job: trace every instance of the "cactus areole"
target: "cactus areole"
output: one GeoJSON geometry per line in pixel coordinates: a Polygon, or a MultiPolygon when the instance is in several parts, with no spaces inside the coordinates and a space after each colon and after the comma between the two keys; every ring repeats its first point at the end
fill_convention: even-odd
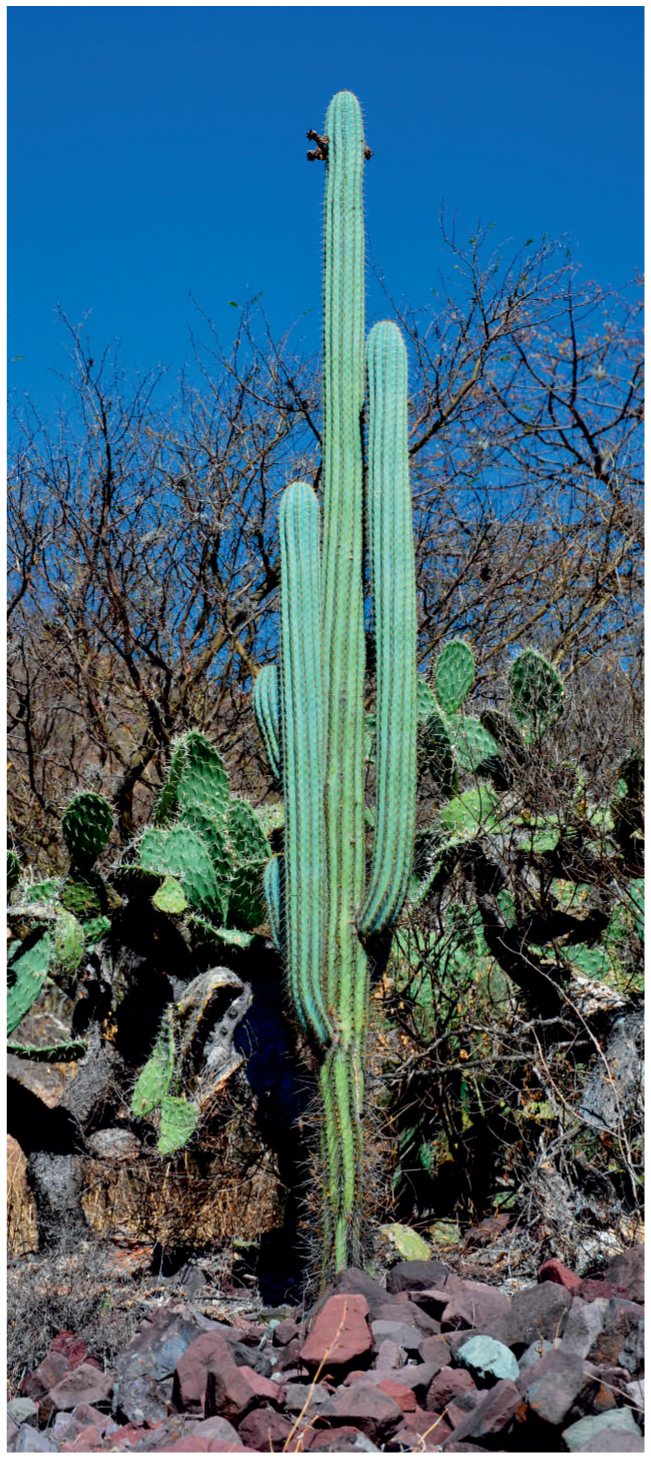
{"type": "Polygon", "coordinates": [[[364,343],[364,250],[362,180],[366,149],[357,97],[344,90],[333,98],[326,119],[327,145],[318,152],[326,164],[323,312],[323,511],[312,486],[299,480],[285,488],[280,506],[281,580],[280,664],[263,668],[254,686],[256,714],[274,775],[281,778],[285,805],[285,855],[268,866],[265,881],[271,925],[285,959],[289,992],[299,1020],[319,1053],[322,1110],[323,1281],[349,1265],[362,1266],[364,1062],[369,1010],[369,951],[374,936],[389,929],[403,902],[411,868],[416,780],[416,606],[412,510],[408,470],[406,352],[400,332],[392,322],[377,323],[364,343]],[[376,796],[373,845],[368,876],[365,831],[364,699],[365,683],[363,564],[366,533],[375,644],[376,796]]]}

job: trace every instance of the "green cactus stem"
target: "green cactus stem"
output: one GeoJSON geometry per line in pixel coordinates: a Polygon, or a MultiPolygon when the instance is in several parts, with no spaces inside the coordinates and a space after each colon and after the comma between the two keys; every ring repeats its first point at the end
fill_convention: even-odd
{"type": "Polygon", "coordinates": [[[285,809],[284,858],[273,858],[264,875],[272,933],[285,958],[289,992],[298,1016],[319,1055],[323,1126],[323,1275],[362,1262],[364,1056],[369,1016],[368,942],[393,923],[405,896],[411,867],[416,773],[416,620],[413,536],[408,468],[406,351],[398,328],[384,321],[372,330],[364,356],[364,259],[362,182],[365,148],[360,105],[350,92],[336,94],[328,110],[324,256],[323,523],[315,493],[307,482],[293,482],[283,493],[279,518],[281,553],[281,623],[279,675],[268,665],[259,674],[253,694],[257,718],[274,776],[281,772],[285,809]],[[366,512],[377,673],[375,713],[365,719],[363,544],[366,512]],[[376,800],[371,870],[366,887],[365,737],[376,768],[376,800]],[[367,490],[364,502],[364,459],[361,420],[367,383],[367,490]]]}
{"type": "Polygon", "coordinates": [[[64,813],[62,821],[62,832],[72,863],[81,870],[89,870],[106,845],[113,828],[113,816],[108,802],[100,795],[90,792],[81,792],[73,797],[64,813]]]}

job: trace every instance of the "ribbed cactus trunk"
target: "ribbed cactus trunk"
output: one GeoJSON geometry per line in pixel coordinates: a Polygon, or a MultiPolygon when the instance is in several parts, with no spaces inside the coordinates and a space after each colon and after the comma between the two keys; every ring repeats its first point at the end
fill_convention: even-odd
{"type": "Polygon", "coordinates": [[[302,1023],[319,1049],[322,1108],[323,1276],[362,1260],[364,1062],[369,1010],[368,938],[390,926],[404,898],[411,864],[416,772],[416,619],[413,540],[407,452],[407,375],[404,345],[396,326],[385,322],[372,329],[364,359],[364,267],[362,181],[365,149],[360,105],[350,92],[334,97],[326,117],[327,163],[324,255],[323,526],[316,494],[306,482],[292,483],[282,495],[279,524],[281,544],[281,628],[280,683],[273,665],[262,669],[255,686],[256,713],[274,772],[281,775],[285,800],[285,867],[276,859],[267,870],[266,885],[272,927],[285,956],[290,994],[302,1023]],[[366,510],[377,671],[376,829],[369,883],[365,886],[364,645],[363,548],[366,510]],[[368,460],[364,461],[361,415],[366,397],[368,412],[368,460]]]}

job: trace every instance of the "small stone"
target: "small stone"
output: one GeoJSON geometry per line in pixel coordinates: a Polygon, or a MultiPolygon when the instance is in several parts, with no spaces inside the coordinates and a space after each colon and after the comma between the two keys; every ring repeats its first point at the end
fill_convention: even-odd
{"type": "Polygon", "coordinates": [[[603,1328],[596,1338],[588,1354],[589,1360],[597,1364],[612,1364],[624,1368],[633,1376],[641,1370],[644,1360],[644,1310],[641,1305],[615,1297],[608,1302],[603,1315],[603,1328]]]}
{"type": "Polygon", "coordinates": [[[390,1339],[408,1353],[419,1353],[421,1344],[424,1339],[421,1331],[413,1325],[402,1322],[379,1320],[371,1322],[371,1328],[376,1345],[378,1345],[386,1338],[390,1339]]]}
{"type": "Polygon", "coordinates": [[[288,1412],[295,1414],[303,1412],[312,1416],[328,1398],[329,1394],[325,1388],[319,1384],[308,1384],[290,1383],[287,1388],[284,1400],[284,1406],[288,1412]]]}
{"type": "Polygon", "coordinates": [[[416,1399],[413,1390],[404,1385],[397,1383],[390,1377],[383,1378],[378,1386],[383,1392],[388,1394],[401,1409],[403,1413],[414,1412],[417,1407],[416,1399]]]}
{"type": "Polygon", "coordinates": [[[605,1274],[606,1280],[624,1288],[630,1301],[638,1303],[644,1303],[644,1250],[644,1245],[638,1244],[620,1253],[610,1261],[605,1274]]]}
{"type": "Polygon", "coordinates": [[[542,1424],[559,1427],[566,1423],[573,1410],[585,1411],[598,1386],[596,1379],[586,1371],[582,1360],[574,1354],[555,1349],[544,1354],[539,1361],[520,1376],[518,1387],[531,1411],[542,1424]]]}
{"type": "Polygon", "coordinates": [[[448,1338],[441,1335],[428,1337],[424,1339],[420,1349],[422,1361],[426,1363],[437,1363],[441,1369],[450,1364],[451,1350],[448,1338]]]}
{"type": "Polygon", "coordinates": [[[403,1261],[392,1267],[387,1276],[387,1291],[392,1294],[404,1291],[417,1291],[442,1285],[446,1278],[450,1273],[450,1268],[444,1263],[436,1259],[425,1260],[403,1261]]]}
{"type": "Polygon", "coordinates": [[[391,1339],[386,1338],[381,1341],[377,1347],[374,1364],[376,1371],[388,1371],[403,1365],[406,1361],[407,1354],[391,1339]]]}
{"type": "Polygon", "coordinates": [[[375,1442],[380,1442],[389,1438],[404,1419],[402,1410],[389,1395],[378,1386],[373,1386],[360,1381],[351,1387],[341,1388],[320,1407],[320,1417],[331,1423],[350,1423],[366,1434],[375,1442]]]}
{"type": "Polygon", "coordinates": [[[568,1269],[555,1257],[544,1262],[538,1272],[537,1277],[538,1283],[550,1281],[562,1286],[572,1295],[576,1295],[581,1291],[582,1279],[568,1269]]]}
{"type": "Polygon", "coordinates": [[[576,1452],[589,1446],[593,1447],[595,1442],[606,1430],[613,1431],[618,1435],[627,1433],[639,1438],[640,1432],[633,1416],[628,1408],[621,1408],[596,1416],[588,1416],[572,1424],[563,1431],[562,1437],[566,1447],[570,1452],[576,1452]]]}
{"type": "Polygon", "coordinates": [[[587,1356],[603,1326],[603,1313],[600,1305],[584,1301],[581,1297],[574,1297],[569,1311],[563,1324],[562,1347],[564,1351],[571,1351],[583,1358],[587,1356]]]}
{"type": "Polygon", "coordinates": [[[512,1336],[511,1304],[505,1295],[485,1284],[469,1281],[462,1281],[441,1315],[441,1326],[442,1332],[471,1328],[485,1334],[490,1334],[508,1346],[512,1336]]]}
{"type": "Polygon", "coordinates": [[[145,1322],[128,1345],[116,1360],[115,1367],[119,1382],[127,1378],[138,1378],[146,1374],[156,1381],[172,1376],[180,1359],[190,1344],[201,1335],[201,1329],[196,1321],[183,1305],[173,1307],[169,1305],[154,1310],[151,1318],[145,1322]]]}
{"type": "Polygon", "coordinates": [[[86,1425],[78,1420],[72,1413],[62,1411],[56,1415],[54,1422],[50,1431],[52,1436],[56,1438],[58,1442],[75,1440],[86,1425]]]}
{"type": "MultiPolygon", "coordinates": [[[[232,1363],[231,1350],[221,1334],[213,1332],[205,1332],[188,1345],[176,1364],[172,1397],[175,1405],[180,1411],[196,1414],[203,1414],[204,1410],[208,1373],[221,1367],[229,1367],[232,1363]]],[[[135,1412],[131,1415],[135,1420],[135,1412]]]]}
{"type": "Polygon", "coordinates": [[[92,1450],[95,1446],[99,1446],[101,1442],[101,1438],[97,1428],[93,1425],[82,1428],[75,1440],[61,1442],[60,1447],[61,1452],[83,1453],[87,1453],[92,1450]]]}
{"type": "Polygon", "coordinates": [[[520,1370],[516,1358],[505,1344],[490,1337],[482,1335],[471,1339],[457,1350],[457,1361],[483,1381],[506,1379],[514,1381],[518,1378],[520,1370]]]}
{"type": "Polygon", "coordinates": [[[8,1414],[7,1419],[7,1445],[8,1451],[18,1433],[18,1426],[8,1414]]]}
{"type": "Polygon", "coordinates": [[[357,1450],[359,1446],[359,1441],[365,1437],[357,1427],[347,1425],[337,1429],[329,1429],[317,1432],[309,1443],[309,1452],[336,1452],[348,1454],[357,1450]]]}
{"type": "Polygon", "coordinates": [[[83,1403],[94,1405],[108,1402],[113,1392],[113,1379],[107,1374],[102,1373],[93,1365],[82,1363],[65,1374],[59,1383],[48,1392],[47,1398],[42,1401],[39,1410],[39,1422],[42,1426],[53,1413],[63,1410],[68,1411],[83,1403]]]}
{"type": "Polygon", "coordinates": [[[452,1430],[451,1426],[441,1414],[417,1408],[414,1412],[405,1414],[403,1426],[394,1437],[395,1441],[399,1440],[403,1443],[411,1441],[412,1449],[424,1449],[429,1452],[437,1451],[445,1441],[451,1437],[452,1430]]]}
{"type": "Polygon", "coordinates": [[[19,1428],[14,1445],[13,1453],[30,1452],[54,1452],[58,1450],[58,1443],[47,1434],[28,1425],[24,1425],[19,1428]]]}
{"type": "Polygon", "coordinates": [[[298,1337],[299,1333],[299,1329],[297,1323],[291,1319],[286,1319],[281,1322],[277,1323],[273,1330],[272,1341],[274,1346],[278,1346],[285,1347],[289,1342],[298,1337]]]}
{"type": "Polygon", "coordinates": [[[546,1281],[538,1285],[526,1288],[515,1293],[511,1301],[511,1316],[514,1336],[513,1345],[518,1352],[541,1338],[555,1340],[562,1334],[563,1324],[572,1299],[569,1291],[563,1286],[550,1281],[546,1281]]]}
{"type": "Polygon", "coordinates": [[[462,1368],[447,1367],[442,1369],[433,1380],[427,1393],[426,1410],[440,1412],[453,1402],[462,1394],[470,1392],[476,1392],[476,1387],[470,1373],[462,1368]]]}
{"type": "Polygon", "coordinates": [[[292,1431],[293,1421],[269,1407],[257,1407],[248,1413],[238,1425],[238,1434],[241,1441],[255,1450],[268,1452],[278,1447],[282,1447],[292,1431]]]}
{"type": "Polygon", "coordinates": [[[508,1431],[522,1400],[517,1386],[508,1379],[498,1380],[495,1386],[487,1391],[470,1413],[465,1416],[455,1430],[455,1440],[480,1439],[486,1437],[494,1438],[508,1431]]]}
{"type": "Polygon", "coordinates": [[[372,1334],[367,1320],[369,1313],[368,1302],[364,1296],[354,1293],[331,1296],[318,1314],[308,1337],[300,1350],[300,1360],[310,1368],[316,1368],[325,1363],[328,1368],[346,1367],[364,1357],[370,1360],[373,1347],[372,1334]]]}
{"type": "Polygon", "coordinates": [[[38,1409],[36,1404],[31,1397],[20,1397],[10,1401],[7,1406],[7,1413],[17,1425],[30,1422],[37,1419],[38,1413],[38,1409]]]}
{"type": "MultiPolygon", "coordinates": [[[[104,1434],[110,1426],[111,1422],[109,1415],[102,1412],[88,1403],[79,1403],[74,1410],[74,1418],[83,1425],[94,1424],[100,1434],[104,1434]]],[[[62,1414],[57,1417],[63,1417],[62,1414]]]]}
{"type": "Polygon", "coordinates": [[[518,1361],[519,1369],[521,1373],[536,1364],[545,1353],[554,1349],[557,1344],[547,1339],[539,1339],[530,1345],[520,1357],[518,1361]]]}
{"type": "Polygon", "coordinates": [[[22,1396],[32,1398],[40,1398],[50,1391],[70,1370],[71,1365],[65,1356],[61,1353],[50,1351],[41,1364],[31,1373],[25,1376],[20,1385],[20,1392],[22,1396]]]}
{"type": "Polygon", "coordinates": [[[222,1440],[226,1443],[236,1443],[240,1442],[237,1430],[222,1416],[214,1415],[207,1419],[198,1420],[190,1425],[190,1433],[207,1440],[222,1440]]]}
{"type": "Polygon", "coordinates": [[[87,1342],[70,1331],[63,1331],[55,1336],[50,1345],[48,1358],[55,1352],[63,1355],[67,1360],[70,1368],[74,1368],[82,1362],[89,1360],[90,1351],[87,1342]]]}
{"type": "Polygon", "coordinates": [[[235,1424],[258,1402],[258,1397],[241,1368],[233,1364],[208,1370],[205,1398],[205,1416],[222,1415],[235,1424]]]}
{"type": "Polygon", "coordinates": [[[625,1389],[634,1410],[643,1414],[645,1409],[645,1379],[625,1384],[625,1389]]]}

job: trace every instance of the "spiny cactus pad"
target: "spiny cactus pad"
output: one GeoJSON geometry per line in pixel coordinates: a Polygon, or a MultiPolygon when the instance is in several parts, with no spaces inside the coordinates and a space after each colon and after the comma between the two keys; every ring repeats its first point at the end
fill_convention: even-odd
{"type": "Polygon", "coordinates": [[[537,650],[525,649],[512,665],[509,675],[509,685],[514,716],[525,725],[531,737],[535,738],[557,719],[563,708],[564,692],[561,678],[551,664],[537,650]]]}
{"type": "Polygon", "coordinates": [[[470,839],[495,828],[497,824],[498,798],[494,791],[484,787],[467,790],[447,803],[439,813],[439,823],[450,836],[460,840],[470,839]]]}
{"type": "Polygon", "coordinates": [[[132,1098],[132,1112],[135,1118],[142,1118],[159,1105],[169,1090],[174,1070],[174,1039],[169,1021],[167,1017],[163,1021],[155,1046],[136,1083],[132,1098]]]}
{"type": "Polygon", "coordinates": [[[55,878],[48,878],[25,889],[22,898],[23,904],[31,906],[51,906],[56,902],[61,886],[60,880],[55,878]]]}
{"type": "Polygon", "coordinates": [[[91,919],[105,915],[107,908],[107,898],[105,884],[97,872],[89,871],[85,874],[72,874],[65,879],[60,892],[60,903],[76,917],[78,921],[84,923],[91,919]]]}
{"type": "Polygon", "coordinates": [[[189,828],[179,824],[168,830],[147,830],[140,843],[140,863],[144,870],[172,876],[179,880],[191,905],[195,910],[218,917],[220,922],[225,920],[227,897],[226,888],[218,883],[210,854],[204,840],[189,828]]]}
{"type": "Polygon", "coordinates": [[[253,808],[244,799],[234,798],[229,806],[227,835],[237,862],[244,863],[260,860],[267,860],[269,855],[269,845],[264,831],[253,808]]]}
{"type": "Polygon", "coordinates": [[[7,1034],[12,1033],[32,1006],[40,993],[49,968],[51,952],[51,938],[48,930],[37,926],[25,940],[10,952],[7,969],[7,1034]]]}
{"type": "Polygon", "coordinates": [[[160,1131],[157,1149],[161,1155],[170,1154],[186,1145],[197,1127],[198,1121],[198,1112],[194,1104],[180,1097],[166,1096],[161,1103],[160,1131]]]}
{"type": "Polygon", "coordinates": [[[436,693],[439,703],[445,712],[450,714],[459,709],[470,692],[474,681],[475,671],[475,662],[473,652],[469,645],[462,640],[453,640],[444,646],[438,658],[435,670],[436,693]]]}
{"type": "Polygon", "coordinates": [[[454,754],[450,735],[442,715],[437,708],[433,708],[421,728],[420,735],[421,757],[423,766],[446,794],[452,794],[456,787],[457,780],[454,754]]]}
{"type": "Polygon", "coordinates": [[[83,955],[85,942],[84,931],[80,923],[74,915],[64,907],[60,907],[57,913],[54,938],[54,956],[61,970],[65,975],[72,976],[78,967],[83,955]]]}
{"type": "Polygon", "coordinates": [[[230,884],[228,908],[228,922],[239,929],[252,930],[261,925],[265,920],[266,911],[263,892],[263,876],[267,858],[237,868],[233,874],[230,884]]]}
{"type": "Polygon", "coordinates": [[[473,772],[477,770],[482,764],[500,755],[500,748],[496,740],[475,716],[461,716],[454,734],[454,749],[459,764],[462,769],[473,772]]]}
{"type": "Polygon", "coordinates": [[[30,1062],[57,1063],[66,1063],[75,1062],[83,1057],[87,1051],[88,1046],[84,1040],[78,1039],[48,1046],[37,1046],[8,1043],[7,1048],[7,1053],[30,1062]]]}
{"type": "Polygon", "coordinates": [[[222,759],[206,737],[197,731],[190,731],[175,742],[168,776],[159,800],[156,815],[156,824],[168,824],[179,812],[183,814],[190,810],[198,810],[222,822],[226,816],[230,795],[226,770],[222,759]]]}
{"type": "Polygon", "coordinates": [[[62,830],[64,840],[73,864],[83,869],[90,868],[106,845],[113,827],[113,818],[110,806],[103,796],[90,792],[82,792],[74,796],[63,815],[62,830]]]}
{"type": "Polygon", "coordinates": [[[171,915],[178,915],[185,911],[188,905],[187,899],[180,882],[175,878],[167,875],[151,899],[153,903],[159,910],[171,915]]]}

